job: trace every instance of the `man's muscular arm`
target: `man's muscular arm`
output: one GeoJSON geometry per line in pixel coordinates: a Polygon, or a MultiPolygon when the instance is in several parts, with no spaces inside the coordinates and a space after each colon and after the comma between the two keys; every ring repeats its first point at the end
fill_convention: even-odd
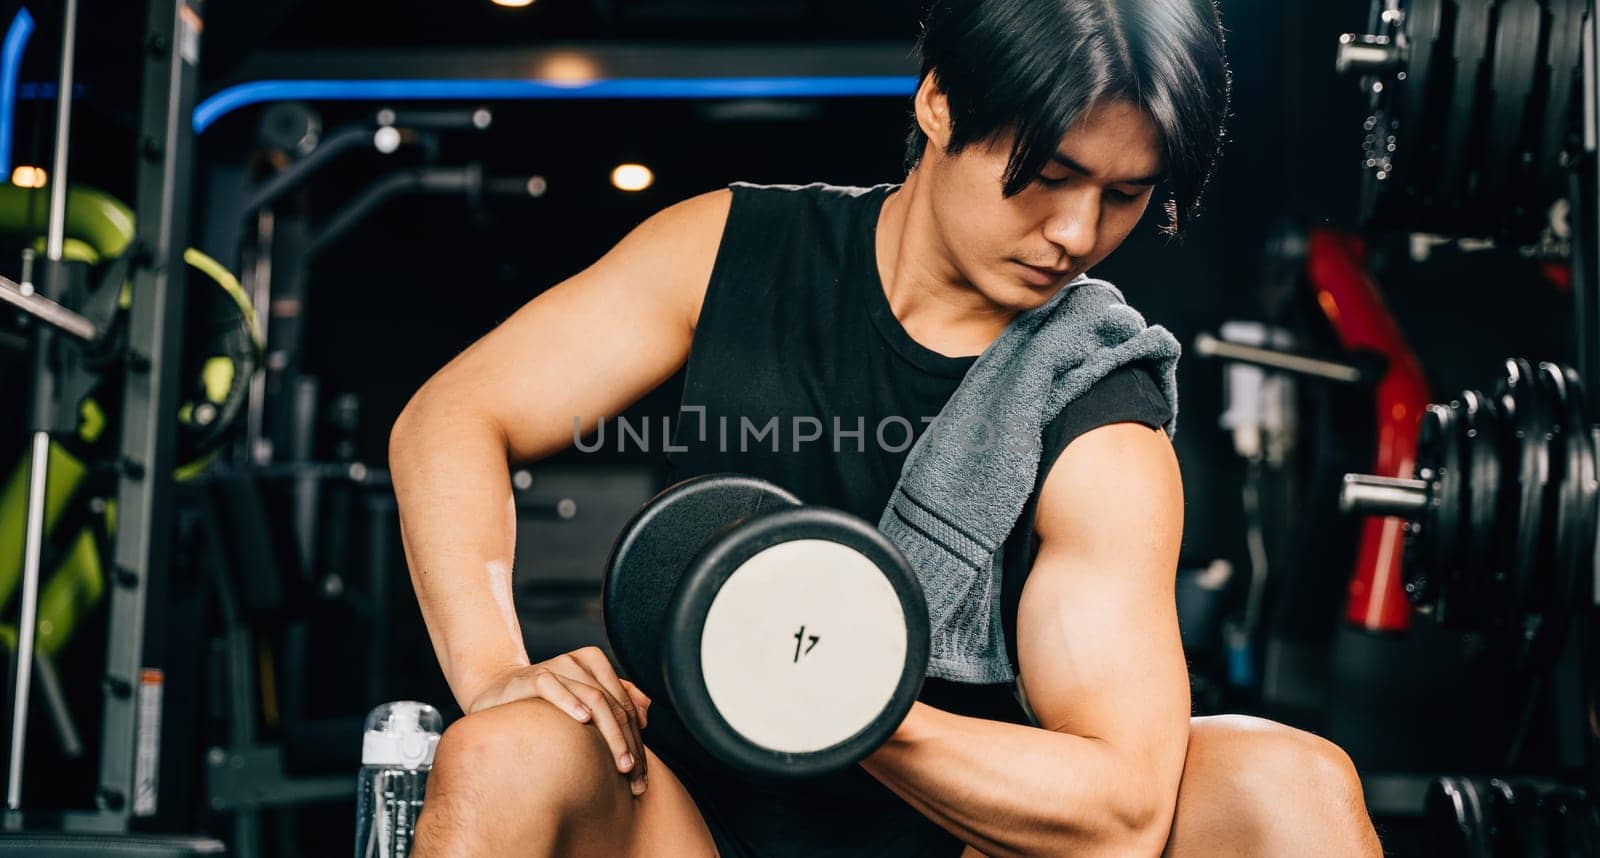
{"type": "Polygon", "coordinates": [[[1182,526],[1182,481],[1166,435],[1136,424],[1115,424],[1086,433],[1067,447],[1047,476],[1037,509],[1038,556],[1022,593],[1017,622],[1021,682],[1040,728],[959,716],[918,703],[895,736],[863,764],[868,771],[928,817],[987,855],[1159,855],[1169,830],[1188,743],[1189,693],[1174,603],[1174,580],[1182,526]]]}
{"type": "Polygon", "coordinates": [[[529,664],[512,602],[511,575],[515,523],[508,462],[543,458],[573,443],[574,418],[581,418],[584,432],[618,413],[673,374],[685,362],[732,197],[726,189],[697,197],[664,210],[639,226],[594,265],[540,295],[445,366],[413,396],[391,431],[389,455],[411,576],[435,651],[458,703],[467,711],[498,675],[529,664]]]}

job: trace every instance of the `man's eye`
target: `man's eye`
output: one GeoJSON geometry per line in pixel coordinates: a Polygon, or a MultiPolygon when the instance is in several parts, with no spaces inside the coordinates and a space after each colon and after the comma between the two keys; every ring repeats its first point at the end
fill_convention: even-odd
{"type": "Polygon", "coordinates": [[[1039,180],[1042,185],[1053,188],[1066,184],[1070,177],[1065,176],[1059,177],[1052,177],[1040,175],[1039,180]]]}
{"type": "Polygon", "coordinates": [[[1107,193],[1113,200],[1119,203],[1132,203],[1138,200],[1142,194],[1131,194],[1115,190],[1111,190],[1107,193]]]}

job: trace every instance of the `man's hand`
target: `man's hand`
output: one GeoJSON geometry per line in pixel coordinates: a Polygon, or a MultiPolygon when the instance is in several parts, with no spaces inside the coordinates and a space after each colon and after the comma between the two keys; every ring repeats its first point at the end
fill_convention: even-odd
{"type": "Polygon", "coordinates": [[[630,787],[634,795],[641,795],[647,786],[646,757],[640,732],[647,724],[650,699],[632,683],[619,677],[603,652],[598,647],[586,647],[536,664],[507,669],[495,675],[473,699],[467,710],[469,714],[520,699],[545,699],[581,722],[593,721],[609,745],[620,772],[630,776],[630,787]]]}

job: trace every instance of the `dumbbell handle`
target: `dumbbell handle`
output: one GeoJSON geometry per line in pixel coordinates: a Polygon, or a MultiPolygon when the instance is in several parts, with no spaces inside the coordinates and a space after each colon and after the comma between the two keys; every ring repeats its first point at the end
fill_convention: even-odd
{"type": "Polygon", "coordinates": [[[1382,72],[1398,66],[1405,59],[1400,49],[1386,37],[1348,33],[1341,35],[1336,56],[1336,73],[1345,74],[1354,71],[1364,74],[1372,72],[1382,72]]]}
{"type": "Polygon", "coordinates": [[[1363,369],[1358,366],[1276,350],[1226,341],[1211,335],[1202,333],[1195,338],[1195,350],[1198,356],[1218,358],[1330,381],[1351,384],[1360,383],[1364,377],[1363,369]]]}
{"type": "Polygon", "coordinates": [[[1360,474],[1347,474],[1344,478],[1340,495],[1341,512],[1381,516],[1416,517],[1428,505],[1428,484],[1422,480],[1384,477],[1360,474]]]}

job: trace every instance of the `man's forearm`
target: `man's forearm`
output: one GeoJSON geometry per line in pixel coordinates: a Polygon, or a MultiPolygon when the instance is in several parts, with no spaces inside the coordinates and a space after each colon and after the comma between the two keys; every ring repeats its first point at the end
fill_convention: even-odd
{"type": "Polygon", "coordinates": [[[1175,799],[1175,789],[1155,785],[1147,764],[1101,741],[1022,725],[961,716],[918,703],[895,736],[861,764],[867,771],[931,820],[993,858],[1006,855],[1156,855],[1161,852],[1175,799]]]}
{"type": "Polygon", "coordinates": [[[464,709],[497,671],[529,663],[512,600],[512,562],[515,534],[515,516],[504,439],[485,423],[428,401],[425,394],[412,401],[396,424],[390,442],[390,464],[400,514],[403,542],[413,584],[436,653],[455,698],[464,709]]]}

